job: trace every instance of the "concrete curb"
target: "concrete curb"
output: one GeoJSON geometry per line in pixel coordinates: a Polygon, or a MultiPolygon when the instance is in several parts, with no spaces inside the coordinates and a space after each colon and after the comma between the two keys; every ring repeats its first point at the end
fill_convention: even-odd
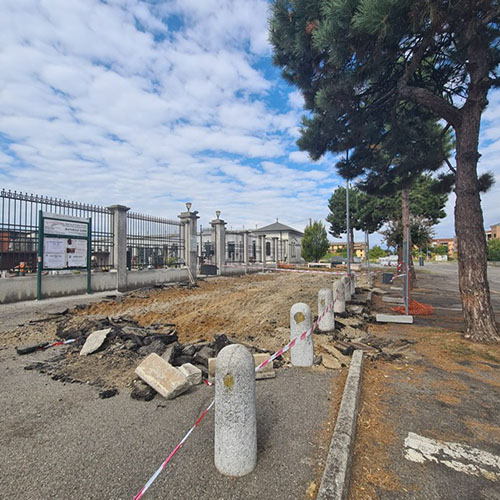
{"type": "Polygon", "coordinates": [[[363,362],[363,354],[362,350],[355,350],[353,354],[348,376],[345,385],[341,404],[323,476],[318,495],[316,500],[344,500],[348,498],[350,481],[353,449],[355,438],[359,401],[361,389],[363,362]]]}

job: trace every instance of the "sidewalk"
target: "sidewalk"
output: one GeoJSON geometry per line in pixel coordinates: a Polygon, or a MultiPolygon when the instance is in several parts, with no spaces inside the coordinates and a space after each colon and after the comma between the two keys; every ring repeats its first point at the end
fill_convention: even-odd
{"type": "MultiPolygon", "coordinates": [[[[415,317],[415,325],[371,325],[370,332],[379,337],[406,339],[414,343],[399,359],[366,364],[361,400],[353,474],[350,496],[351,500],[370,499],[434,499],[465,500],[476,499],[499,500],[500,462],[500,346],[475,344],[466,340],[456,331],[462,328],[463,321],[460,311],[450,305],[460,300],[452,282],[428,273],[418,273],[418,284],[422,293],[415,297],[418,301],[441,307],[432,317],[415,317]],[[432,456],[421,450],[437,440],[444,443],[443,450],[432,456]],[[445,451],[451,446],[455,447],[454,457],[445,451]],[[474,448],[472,461],[469,447],[474,448]]],[[[390,312],[389,306],[378,298],[377,312],[390,312]]],[[[387,288],[393,296],[398,293],[387,288]]]]}

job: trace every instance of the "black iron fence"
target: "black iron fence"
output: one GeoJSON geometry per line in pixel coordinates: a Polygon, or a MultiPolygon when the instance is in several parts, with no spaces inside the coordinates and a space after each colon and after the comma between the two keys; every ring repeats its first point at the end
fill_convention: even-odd
{"type": "Polygon", "coordinates": [[[92,252],[91,263],[94,270],[106,271],[113,267],[113,213],[104,207],[33,194],[24,193],[2,189],[0,193],[0,270],[15,275],[23,275],[36,272],[37,266],[39,211],[92,219],[92,252]]]}
{"type": "Polygon", "coordinates": [[[182,235],[182,224],[177,221],[158,217],[128,212],[127,217],[127,269],[151,269],[169,267],[177,267],[183,263],[182,258],[184,250],[184,239],[182,235]]]}
{"type": "Polygon", "coordinates": [[[226,264],[237,263],[244,263],[244,233],[226,232],[225,255],[225,260],[226,264]]]}

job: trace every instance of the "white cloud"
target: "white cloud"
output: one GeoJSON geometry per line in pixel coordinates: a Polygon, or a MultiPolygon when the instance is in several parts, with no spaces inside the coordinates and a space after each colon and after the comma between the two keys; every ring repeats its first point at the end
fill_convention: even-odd
{"type": "MultiPolygon", "coordinates": [[[[332,161],[313,162],[295,146],[304,105],[301,94],[269,76],[270,50],[267,21],[269,4],[266,0],[173,0],[154,2],[135,0],[4,0],[0,8],[0,186],[100,204],[124,203],[138,211],[174,217],[188,199],[199,212],[205,225],[219,208],[231,226],[266,224],[276,218],[303,228],[308,218],[325,219],[328,198],[337,183],[332,161]]],[[[500,95],[494,92],[484,120],[481,168],[496,169],[500,120],[497,112],[500,95]]],[[[498,190],[483,196],[488,220],[500,219],[494,200],[498,199],[498,190]]]]}

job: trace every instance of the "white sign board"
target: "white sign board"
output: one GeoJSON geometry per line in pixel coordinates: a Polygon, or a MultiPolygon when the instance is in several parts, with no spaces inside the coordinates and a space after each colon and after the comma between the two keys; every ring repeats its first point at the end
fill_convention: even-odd
{"type": "Polygon", "coordinates": [[[87,240],[50,237],[46,237],[44,240],[43,263],[43,268],[48,269],[58,269],[80,267],[87,267],[87,240]]]}
{"type": "Polygon", "coordinates": [[[44,234],[51,234],[65,236],[73,236],[88,237],[88,224],[84,223],[69,221],[45,218],[44,221],[44,234]]]}
{"type": "Polygon", "coordinates": [[[87,240],[69,239],[67,246],[67,263],[68,267],[87,267],[87,240]]]}

